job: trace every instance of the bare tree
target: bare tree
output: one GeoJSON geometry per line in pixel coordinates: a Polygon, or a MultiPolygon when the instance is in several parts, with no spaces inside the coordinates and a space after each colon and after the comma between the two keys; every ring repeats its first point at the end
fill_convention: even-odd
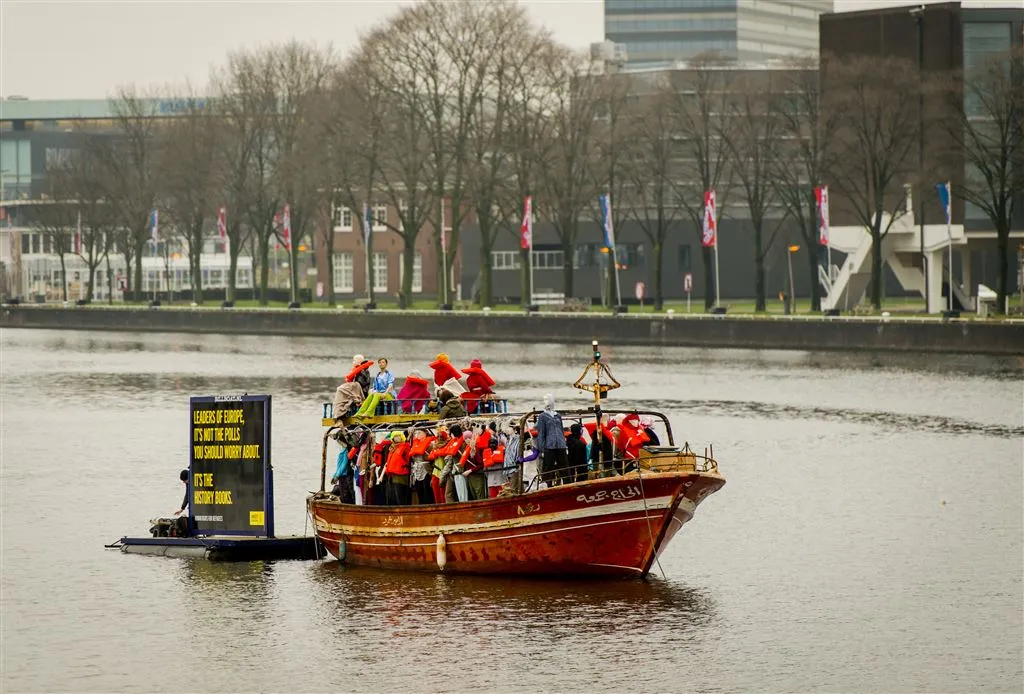
{"type": "Polygon", "coordinates": [[[778,167],[782,122],[777,109],[779,85],[770,70],[759,73],[749,72],[733,82],[729,92],[729,109],[726,114],[726,126],[720,134],[730,151],[736,179],[742,188],[749,213],[754,243],[755,289],[755,312],[766,311],[766,285],[765,260],[777,234],[780,224],[765,237],[765,223],[772,211],[779,209],[778,188],[773,183],[773,176],[778,167]]]}
{"type": "Polygon", "coordinates": [[[544,117],[550,122],[536,148],[537,170],[543,193],[539,207],[540,214],[548,219],[559,238],[563,253],[564,294],[568,297],[574,296],[574,254],[581,215],[598,195],[590,169],[593,157],[595,119],[600,105],[599,93],[600,85],[594,64],[582,56],[553,44],[544,54],[543,71],[539,76],[541,97],[544,107],[544,117]]]}
{"type": "Polygon", "coordinates": [[[523,198],[515,183],[515,159],[512,139],[516,124],[521,124],[515,109],[529,107],[519,100],[519,87],[529,80],[529,72],[534,65],[533,57],[536,51],[549,40],[546,34],[533,29],[520,5],[503,4],[495,7],[495,34],[505,38],[496,43],[482,94],[472,119],[469,133],[470,148],[466,171],[466,200],[476,219],[480,235],[480,304],[487,306],[493,301],[492,252],[498,235],[511,219],[521,219],[523,198]]]}
{"type": "MultiPolygon", "coordinates": [[[[545,109],[546,95],[539,77],[544,74],[544,66],[557,50],[547,34],[541,34],[520,65],[512,74],[509,88],[508,121],[506,136],[506,151],[513,180],[510,184],[515,193],[514,209],[509,212],[509,218],[521,221],[524,202],[527,196],[538,196],[543,181],[540,171],[542,165],[545,143],[550,140],[550,131],[553,126],[545,109]]],[[[529,250],[520,246],[520,303],[524,306],[529,304],[532,290],[529,269],[529,250]]],[[[536,219],[536,205],[533,214],[536,219]]]]}
{"type": "Polygon", "coordinates": [[[655,310],[660,311],[664,307],[663,264],[665,242],[678,214],[673,185],[671,179],[676,153],[676,121],[674,113],[675,94],[671,83],[665,75],[657,75],[650,89],[640,89],[640,103],[633,121],[632,136],[635,144],[634,161],[628,170],[631,187],[628,209],[651,244],[654,257],[654,293],[655,310]]]}
{"type": "Polygon", "coordinates": [[[316,102],[324,93],[328,79],[334,68],[332,52],[292,41],[271,51],[268,55],[272,81],[271,89],[276,96],[277,109],[272,120],[273,173],[281,196],[290,209],[291,237],[288,244],[291,301],[298,302],[298,267],[299,249],[313,220],[332,193],[324,184],[327,161],[320,143],[318,124],[311,116],[316,102]]]}
{"type": "Polygon", "coordinates": [[[157,198],[157,168],[160,157],[161,140],[159,134],[160,123],[153,104],[131,87],[121,89],[111,103],[118,136],[92,139],[92,153],[100,172],[99,176],[106,186],[106,201],[111,205],[117,225],[123,232],[120,245],[124,254],[130,277],[134,260],[134,278],[129,285],[136,293],[136,300],[141,299],[142,273],[142,253],[151,236],[150,218],[157,198]]]}
{"type": "MultiPolygon", "coordinates": [[[[703,225],[705,191],[716,190],[717,210],[723,210],[728,200],[732,183],[732,172],[730,152],[723,135],[729,123],[725,116],[728,110],[729,74],[726,69],[727,61],[718,54],[711,53],[694,57],[687,69],[673,74],[679,158],[674,177],[678,202],[685,211],[700,239],[703,225]]],[[[701,246],[705,283],[705,308],[709,310],[716,300],[712,248],[701,246]]]]}
{"type": "MultiPolygon", "coordinates": [[[[796,222],[808,250],[817,248],[819,242],[818,221],[814,188],[827,183],[826,172],[832,168],[835,149],[835,134],[840,115],[836,110],[823,108],[818,59],[809,57],[800,57],[791,60],[780,77],[777,113],[780,120],[780,150],[773,169],[777,196],[791,218],[796,222]]],[[[819,284],[819,260],[817,252],[807,253],[812,312],[821,309],[821,294],[819,284]]]]}
{"type": "Polygon", "coordinates": [[[164,134],[166,142],[160,164],[160,194],[167,210],[185,244],[188,253],[193,301],[199,304],[203,302],[202,270],[200,262],[204,244],[208,234],[208,221],[216,215],[218,190],[217,163],[221,156],[220,144],[222,140],[216,122],[206,108],[207,100],[190,91],[177,97],[184,111],[167,123],[164,134]]]}
{"type": "Polygon", "coordinates": [[[916,167],[912,154],[917,141],[919,119],[918,108],[919,82],[916,67],[904,60],[885,57],[857,57],[842,62],[826,62],[824,76],[827,87],[823,95],[825,108],[838,115],[835,138],[836,152],[830,178],[840,184],[842,196],[832,196],[833,207],[849,211],[872,237],[871,301],[874,307],[880,310],[882,298],[882,243],[894,221],[906,212],[906,198],[903,185],[916,167]]]}
{"type": "Polygon", "coordinates": [[[117,208],[109,203],[107,195],[110,187],[104,180],[108,150],[88,146],[73,154],[62,168],[49,172],[54,186],[59,192],[59,205],[63,210],[62,214],[73,215],[75,219],[72,238],[77,234],[79,239],[72,242],[69,252],[79,256],[86,266],[88,275],[85,301],[92,301],[95,291],[95,280],[96,270],[104,261],[109,253],[113,230],[118,221],[117,208]]]}
{"type": "Polygon", "coordinates": [[[395,230],[403,239],[403,272],[399,299],[402,306],[411,300],[416,241],[428,220],[433,219],[441,201],[437,199],[432,154],[432,133],[428,115],[430,103],[428,86],[407,58],[412,49],[408,44],[421,21],[414,8],[405,8],[385,27],[373,33],[362,41],[360,50],[365,53],[365,78],[379,96],[380,134],[386,144],[379,153],[376,185],[379,192],[396,211],[398,224],[395,230]]]}
{"type": "Polygon", "coordinates": [[[949,153],[962,161],[965,171],[963,184],[954,186],[954,194],[981,210],[989,219],[996,231],[999,266],[997,285],[997,311],[1004,311],[1009,290],[1009,236],[1015,213],[1015,205],[1024,195],[1024,90],[1021,83],[1024,78],[1024,48],[1017,46],[1009,52],[991,57],[981,65],[967,70],[960,79],[942,79],[945,111],[948,115],[944,120],[945,129],[953,143],[949,153]],[[962,83],[963,89],[949,87],[962,83]]]}
{"type": "MultiPolygon", "coordinates": [[[[632,94],[633,80],[631,75],[611,73],[598,78],[595,94],[597,113],[593,137],[593,161],[589,169],[594,189],[598,194],[605,193],[611,198],[611,221],[613,230],[622,230],[633,202],[632,187],[635,176],[631,176],[631,170],[636,164],[634,155],[636,148],[633,113],[636,109],[632,94]]],[[[616,265],[621,264],[614,248],[610,248],[608,254],[606,290],[608,306],[620,303],[621,291],[616,265]]],[[[597,197],[590,201],[595,220],[600,220],[602,215],[597,197]]]]}

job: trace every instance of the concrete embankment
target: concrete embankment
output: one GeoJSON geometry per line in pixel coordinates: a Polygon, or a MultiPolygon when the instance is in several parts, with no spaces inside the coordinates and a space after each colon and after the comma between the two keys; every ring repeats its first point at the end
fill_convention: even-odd
{"type": "Polygon", "coordinates": [[[498,312],[415,312],[332,310],[141,308],[4,306],[0,313],[0,328],[26,328],[144,332],[168,332],[378,338],[574,343],[597,339],[610,344],[761,349],[822,350],[854,350],[1011,355],[1024,355],[1024,322],[941,321],[928,319],[781,317],[621,315],[549,313],[527,315],[498,312]]]}

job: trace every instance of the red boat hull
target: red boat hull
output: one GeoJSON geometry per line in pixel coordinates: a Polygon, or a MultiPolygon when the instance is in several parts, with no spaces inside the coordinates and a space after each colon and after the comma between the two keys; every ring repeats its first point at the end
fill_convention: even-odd
{"type": "Polygon", "coordinates": [[[516,575],[582,575],[640,577],[647,574],[656,557],[692,515],[699,502],[725,484],[723,478],[714,472],[643,473],[642,477],[635,474],[556,487],[518,496],[467,503],[412,506],[363,506],[342,504],[332,497],[312,496],[308,501],[318,536],[330,553],[345,563],[388,568],[439,572],[516,575]]]}

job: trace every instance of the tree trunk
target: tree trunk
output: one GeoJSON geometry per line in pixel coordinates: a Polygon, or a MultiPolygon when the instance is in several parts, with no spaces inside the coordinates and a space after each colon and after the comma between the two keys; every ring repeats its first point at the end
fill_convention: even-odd
{"type": "MultiPolygon", "coordinates": [[[[1006,223],[1005,227],[1002,223],[997,226],[997,244],[999,264],[997,283],[997,300],[996,313],[1002,314],[1006,309],[1009,286],[1009,221],[1004,215],[1006,223]]],[[[1020,291],[1024,292],[1024,288],[1019,288],[1020,291]]]]}
{"type": "Polygon", "coordinates": [[[415,256],[415,245],[406,238],[403,249],[403,260],[404,270],[402,274],[401,284],[400,307],[405,308],[413,308],[412,293],[413,267],[415,256]]]}
{"type": "Polygon", "coordinates": [[[109,252],[105,254],[107,274],[107,280],[108,298],[107,300],[109,305],[113,305],[113,279],[110,264],[109,252]]]}
{"type": "Polygon", "coordinates": [[[702,258],[704,273],[704,299],[705,311],[709,311],[714,305],[717,297],[715,295],[715,279],[713,275],[714,271],[712,253],[713,249],[702,245],[702,258]]]}
{"type": "Polygon", "coordinates": [[[265,236],[259,239],[260,263],[259,306],[268,306],[269,264],[269,237],[265,236]]]}
{"type": "Polygon", "coordinates": [[[64,303],[68,302],[67,286],[67,276],[65,255],[62,251],[60,254],[60,261],[62,284],[62,293],[64,303]]]}
{"type": "Polygon", "coordinates": [[[530,263],[529,249],[520,249],[521,302],[520,303],[524,308],[528,306],[532,303],[533,289],[531,285],[532,279],[529,263],[530,263]]]}
{"type": "MultiPolygon", "coordinates": [[[[810,284],[811,306],[811,312],[820,312],[821,308],[821,291],[818,272],[819,266],[819,262],[816,254],[808,252],[808,267],[810,284]]],[[[809,246],[813,244],[811,239],[816,239],[817,231],[815,227],[816,221],[813,214],[809,214],[806,228],[805,239],[809,246]]]]}
{"type": "Polygon", "coordinates": [[[617,270],[617,266],[620,264],[617,257],[617,253],[613,249],[608,253],[609,259],[608,294],[607,304],[609,307],[619,305],[621,297],[621,289],[619,286],[619,279],[617,270]]]}
{"type": "Polygon", "coordinates": [[[290,239],[290,246],[288,250],[289,264],[289,277],[290,301],[294,303],[299,301],[298,286],[298,246],[297,236],[290,239]]]}
{"type": "Polygon", "coordinates": [[[573,246],[568,243],[563,243],[562,249],[563,253],[563,291],[566,298],[574,297],[574,279],[573,256],[573,246]]]}
{"type": "Polygon", "coordinates": [[[481,229],[480,264],[480,303],[481,307],[490,306],[492,302],[492,271],[490,261],[490,245],[489,241],[490,231],[481,229]]]}
{"type": "Polygon", "coordinates": [[[334,266],[334,235],[332,222],[328,222],[326,226],[325,253],[325,261],[326,269],[324,286],[325,290],[327,306],[333,308],[337,305],[333,280],[334,266]]]}
{"type": "Polygon", "coordinates": [[[882,221],[880,212],[876,211],[871,232],[872,240],[872,272],[870,281],[871,285],[871,299],[873,307],[877,310],[881,310],[882,304],[882,239],[880,229],[882,221]]]}
{"type": "Polygon", "coordinates": [[[136,300],[140,302],[145,300],[142,294],[143,283],[142,280],[142,251],[146,241],[133,241],[134,247],[134,255],[135,265],[134,269],[136,300]]]}
{"type": "MultiPolygon", "coordinates": [[[[367,274],[366,283],[368,300],[371,302],[375,301],[375,289],[373,280],[374,274],[373,249],[373,234],[372,230],[366,235],[365,252],[366,256],[364,266],[367,274]]],[[[403,262],[403,275],[400,281],[400,285],[404,287],[405,280],[404,278],[405,274],[404,261],[403,262]]]]}
{"type": "Polygon", "coordinates": [[[755,312],[766,312],[766,306],[765,255],[763,251],[763,220],[757,219],[752,220],[754,233],[755,249],[755,312]]]}
{"type": "Polygon", "coordinates": [[[235,295],[237,271],[237,266],[238,256],[240,249],[236,248],[236,244],[231,242],[229,237],[229,273],[227,280],[226,301],[235,301],[235,295]]]}
{"type": "Polygon", "coordinates": [[[193,303],[202,304],[203,291],[202,286],[201,263],[201,246],[195,242],[196,237],[193,233],[189,251],[190,261],[191,284],[193,296],[193,303]]]}
{"type": "Polygon", "coordinates": [[[654,310],[658,312],[662,311],[664,307],[663,284],[663,245],[660,241],[656,241],[653,245],[654,275],[654,310]]]}

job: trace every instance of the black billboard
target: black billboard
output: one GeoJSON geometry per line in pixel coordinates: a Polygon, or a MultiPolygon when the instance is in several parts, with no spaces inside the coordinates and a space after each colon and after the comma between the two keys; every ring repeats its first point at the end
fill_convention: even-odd
{"type": "Polygon", "coordinates": [[[270,446],[271,397],[267,395],[191,397],[190,402],[190,457],[189,504],[190,522],[193,534],[238,534],[273,537],[273,502],[270,446]]]}

